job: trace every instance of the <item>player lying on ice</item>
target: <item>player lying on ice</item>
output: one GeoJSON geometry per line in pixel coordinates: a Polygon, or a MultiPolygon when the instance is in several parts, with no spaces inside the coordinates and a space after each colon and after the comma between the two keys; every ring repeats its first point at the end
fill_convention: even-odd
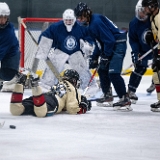
{"type": "Polygon", "coordinates": [[[39,117],[44,117],[51,116],[55,114],[60,112],[65,111],[70,114],[83,114],[90,110],[92,106],[91,107],[91,103],[87,100],[85,96],[81,95],[79,91],[78,90],[80,84],[79,81],[79,75],[76,70],[70,69],[68,69],[64,71],[64,76],[63,74],[61,83],[60,80],[57,85],[53,86],[49,92],[43,93],[41,88],[38,83],[39,82],[39,78],[31,78],[32,94],[29,98],[23,99],[24,84],[27,77],[26,75],[25,75],[19,79],[18,79],[11,97],[10,107],[10,111],[13,115],[17,116],[22,115],[31,115],[39,117]]]}

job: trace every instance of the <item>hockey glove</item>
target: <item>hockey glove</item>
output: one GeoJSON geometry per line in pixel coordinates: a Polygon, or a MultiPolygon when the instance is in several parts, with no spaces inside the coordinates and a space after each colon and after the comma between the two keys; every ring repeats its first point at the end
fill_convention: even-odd
{"type": "Polygon", "coordinates": [[[104,55],[102,55],[100,61],[99,68],[105,70],[109,64],[110,62],[111,57],[108,57],[104,55]]]}
{"type": "Polygon", "coordinates": [[[89,60],[89,69],[92,69],[97,68],[98,64],[98,59],[95,59],[95,60],[91,58],[89,60]]]}
{"type": "Polygon", "coordinates": [[[154,42],[154,39],[153,34],[151,30],[148,30],[144,35],[144,39],[147,45],[148,44],[149,45],[154,42]]]}
{"type": "Polygon", "coordinates": [[[136,67],[136,66],[141,64],[142,62],[143,61],[139,60],[138,61],[139,55],[138,53],[131,53],[132,55],[132,64],[133,62],[135,69],[136,67]]]}
{"type": "Polygon", "coordinates": [[[87,98],[86,97],[82,95],[81,97],[81,101],[79,105],[80,111],[79,110],[78,114],[85,114],[86,112],[91,110],[92,106],[91,102],[87,100],[87,98]]]}
{"type": "Polygon", "coordinates": [[[153,59],[152,68],[154,72],[156,72],[158,68],[159,71],[160,69],[160,50],[158,50],[158,56],[157,54],[156,58],[153,59]]]}

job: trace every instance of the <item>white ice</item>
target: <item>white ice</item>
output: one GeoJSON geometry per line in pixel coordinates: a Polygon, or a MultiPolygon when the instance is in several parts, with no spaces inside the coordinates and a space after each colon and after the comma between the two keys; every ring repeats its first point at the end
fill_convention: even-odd
{"type": "MultiPolygon", "coordinates": [[[[146,90],[151,85],[151,76],[144,76],[137,92],[139,99],[136,105],[132,105],[133,111],[129,112],[113,111],[113,108],[98,107],[94,101],[93,104],[92,110],[86,114],[82,115],[78,115],[58,114],[48,118],[39,118],[31,116],[11,116],[9,109],[9,105],[11,93],[0,92],[0,98],[1,102],[0,109],[0,122],[5,121],[4,127],[0,129],[0,160],[159,160],[160,156],[159,152],[160,148],[160,113],[154,113],[150,111],[150,104],[155,103],[157,100],[155,90],[151,95],[147,95],[146,90]],[[10,129],[8,125],[15,125],[17,129],[10,129]]],[[[28,97],[31,94],[30,90],[26,90],[24,97],[28,97]]],[[[124,76],[124,77],[127,86],[129,76],[124,76]]],[[[116,97],[115,102],[118,100],[116,97]]]]}

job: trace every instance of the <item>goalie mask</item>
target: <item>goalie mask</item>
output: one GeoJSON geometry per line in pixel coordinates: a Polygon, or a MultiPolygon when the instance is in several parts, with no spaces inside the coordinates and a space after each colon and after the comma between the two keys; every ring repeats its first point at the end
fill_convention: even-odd
{"type": "Polygon", "coordinates": [[[64,71],[63,80],[66,80],[70,82],[74,87],[79,88],[80,86],[80,82],[79,75],[77,71],[73,69],[68,69],[64,71]]]}
{"type": "Polygon", "coordinates": [[[65,25],[68,32],[71,32],[73,26],[74,26],[76,19],[75,14],[74,16],[74,11],[72,9],[68,9],[64,11],[63,15],[63,19],[64,25],[65,25]]]}
{"type": "Polygon", "coordinates": [[[87,26],[89,24],[92,13],[92,12],[89,7],[88,7],[86,3],[84,3],[80,2],[74,10],[76,16],[78,21],[80,24],[80,25],[87,26]]]}
{"type": "Polygon", "coordinates": [[[0,28],[4,28],[8,25],[9,21],[8,21],[10,13],[10,10],[8,5],[4,2],[0,2],[0,16],[1,20],[0,24],[0,28]]]}
{"type": "Polygon", "coordinates": [[[142,7],[142,0],[139,0],[135,8],[135,10],[136,18],[141,21],[145,21],[148,17],[149,16],[145,14],[144,7],[142,7]]]}

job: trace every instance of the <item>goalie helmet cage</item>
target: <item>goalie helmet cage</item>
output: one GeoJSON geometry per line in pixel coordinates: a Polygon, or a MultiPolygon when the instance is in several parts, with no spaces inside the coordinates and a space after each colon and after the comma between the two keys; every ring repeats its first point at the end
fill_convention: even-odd
{"type": "MultiPolygon", "coordinates": [[[[38,39],[42,31],[46,29],[46,25],[47,27],[53,23],[57,22],[61,20],[61,18],[21,18],[21,21],[26,24],[27,29],[26,30],[22,24],[23,23],[19,23],[18,30],[18,37],[20,45],[21,56],[20,61],[20,70],[23,71],[27,69],[32,68],[32,65],[33,61],[37,48],[37,44],[33,41],[33,37],[36,41],[37,43],[38,41],[38,39]],[[32,35],[33,36],[32,38],[27,31],[28,29],[29,31],[32,35]]],[[[46,66],[46,63],[42,61],[40,61],[37,68],[37,72],[39,72],[39,74],[42,74],[46,66]]]]}

